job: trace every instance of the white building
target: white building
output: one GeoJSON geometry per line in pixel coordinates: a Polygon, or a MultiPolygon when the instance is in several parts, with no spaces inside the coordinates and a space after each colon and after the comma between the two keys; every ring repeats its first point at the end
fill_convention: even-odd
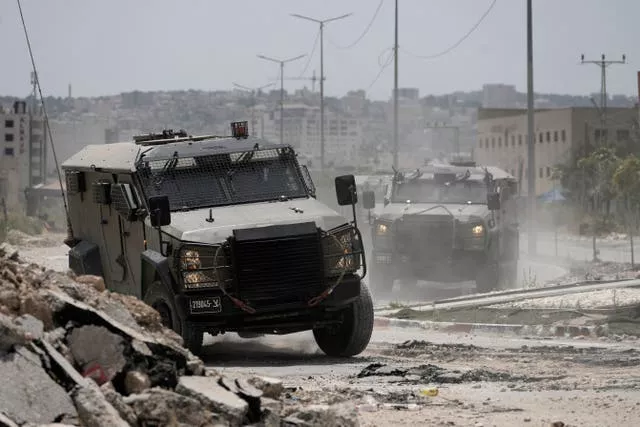
{"type": "Polygon", "coordinates": [[[517,92],[514,85],[496,84],[485,84],[483,87],[483,100],[482,104],[483,108],[515,108],[517,103],[517,92]]]}

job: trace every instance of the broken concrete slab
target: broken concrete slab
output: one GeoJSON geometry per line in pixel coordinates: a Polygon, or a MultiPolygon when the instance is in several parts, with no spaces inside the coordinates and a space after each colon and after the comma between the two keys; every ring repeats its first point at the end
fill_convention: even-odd
{"type": "Polygon", "coordinates": [[[0,411],[20,425],[28,422],[41,424],[46,423],[51,423],[65,415],[76,416],[77,412],[70,397],[66,393],[65,389],[55,382],[45,371],[38,356],[24,347],[20,347],[14,352],[0,358],[0,377],[4,383],[0,389],[0,411]]]}
{"type": "Polygon", "coordinates": [[[358,427],[359,423],[357,411],[355,405],[342,403],[333,405],[316,405],[300,408],[298,410],[282,420],[282,425],[289,427],[309,427],[313,426],[334,427],[358,427]]]}
{"type": "Polygon", "coordinates": [[[265,427],[281,427],[282,421],[280,415],[282,413],[283,405],[281,401],[264,397],[260,398],[261,416],[262,422],[265,427]]]}
{"type": "Polygon", "coordinates": [[[127,362],[124,355],[126,347],[125,341],[123,337],[113,333],[104,327],[91,325],[87,325],[73,329],[67,338],[68,345],[75,361],[81,368],[85,374],[94,367],[101,369],[105,376],[108,382],[117,374],[122,371],[127,362]]]}
{"type": "Polygon", "coordinates": [[[78,416],[83,426],[88,427],[101,427],[105,426],[116,427],[130,427],[128,423],[122,419],[116,410],[107,400],[97,385],[89,383],[85,387],[80,386],[74,389],[71,394],[77,408],[78,416]]]}
{"type": "Polygon", "coordinates": [[[139,394],[134,394],[123,398],[123,401],[133,410],[138,421],[139,425],[169,425],[178,422],[182,425],[195,426],[205,426],[214,424],[228,425],[221,416],[214,413],[206,409],[199,400],[174,392],[158,388],[154,388],[139,394]]]}
{"type": "Polygon", "coordinates": [[[245,418],[249,410],[249,404],[244,400],[233,393],[227,390],[218,384],[218,379],[211,377],[181,376],[175,391],[186,396],[196,399],[208,409],[221,414],[233,425],[241,425],[245,418]]]}
{"type": "Polygon", "coordinates": [[[15,320],[8,316],[0,313],[0,353],[9,351],[16,346],[23,346],[27,344],[31,341],[31,337],[29,331],[15,322],[15,320]]]}
{"type": "Polygon", "coordinates": [[[119,413],[120,417],[132,426],[138,425],[137,417],[133,409],[125,403],[124,398],[117,392],[113,386],[113,384],[109,382],[102,385],[100,388],[105,398],[114,408],[119,413]]]}
{"type": "Polygon", "coordinates": [[[44,324],[38,319],[28,314],[25,314],[18,317],[13,320],[14,324],[15,324],[25,331],[29,340],[33,340],[42,339],[44,335],[44,324]]]}
{"type": "Polygon", "coordinates": [[[15,422],[2,413],[0,411],[0,427],[20,427],[15,422]]]}
{"type": "Polygon", "coordinates": [[[249,383],[263,392],[263,396],[273,399],[279,399],[281,395],[284,390],[283,384],[281,380],[274,378],[262,376],[257,376],[249,379],[249,383]]]}
{"type": "Polygon", "coordinates": [[[41,348],[48,357],[49,359],[49,374],[57,377],[59,381],[69,385],[69,390],[78,385],[82,386],[86,385],[87,380],[78,373],[69,361],[48,342],[45,340],[39,340],[33,344],[41,348]]]}

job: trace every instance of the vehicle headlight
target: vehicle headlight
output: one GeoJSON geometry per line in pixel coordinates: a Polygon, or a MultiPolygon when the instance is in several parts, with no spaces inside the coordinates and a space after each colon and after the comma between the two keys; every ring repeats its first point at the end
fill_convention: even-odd
{"type": "Polygon", "coordinates": [[[229,268],[224,251],[218,246],[185,246],[180,249],[178,264],[183,285],[185,289],[190,289],[213,288],[220,286],[228,277],[229,268]],[[217,262],[214,262],[217,254],[217,262]]]}
{"type": "Polygon", "coordinates": [[[387,235],[387,234],[389,231],[389,227],[387,224],[381,223],[377,223],[375,229],[376,235],[381,236],[387,235]]]}
{"type": "Polygon", "coordinates": [[[484,235],[484,230],[485,232],[484,226],[481,224],[480,224],[472,227],[472,233],[474,237],[479,237],[484,235]]]}
{"type": "Polygon", "coordinates": [[[323,238],[323,249],[325,260],[325,275],[328,277],[338,276],[344,272],[349,273],[354,273],[360,268],[361,264],[362,246],[358,235],[352,226],[347,226],[329,231],[323,238]]]}

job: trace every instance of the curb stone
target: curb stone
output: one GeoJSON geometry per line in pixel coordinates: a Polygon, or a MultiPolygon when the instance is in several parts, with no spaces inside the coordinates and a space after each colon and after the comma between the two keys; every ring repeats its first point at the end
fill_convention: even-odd
{"type": "Polygon", "coordinates": [[[441,332],[473,334],[476,333],[505,335],[549,337],[564,338],[583,337],[598,338],[608,335],[608,325],[596,326],[542,325],[493,324],[450,322],[424,321],[390,318],[377,316],[374,320],[374,327],[381,329],[396,328],[407,328],[429,330],[436,330],[441,332]]]}

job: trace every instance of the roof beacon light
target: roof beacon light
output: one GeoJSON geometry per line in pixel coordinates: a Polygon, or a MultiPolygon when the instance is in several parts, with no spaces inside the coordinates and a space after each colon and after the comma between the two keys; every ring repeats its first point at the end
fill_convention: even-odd
{"type": "Polygon", "coordinates": [[[232,136],[235,138],[239,139],[243,138],[244,139],[248,138],[249,135],[248,130],[248,121],[244,121],[240,122],[232,122],[231,125],[232,136]]]}

